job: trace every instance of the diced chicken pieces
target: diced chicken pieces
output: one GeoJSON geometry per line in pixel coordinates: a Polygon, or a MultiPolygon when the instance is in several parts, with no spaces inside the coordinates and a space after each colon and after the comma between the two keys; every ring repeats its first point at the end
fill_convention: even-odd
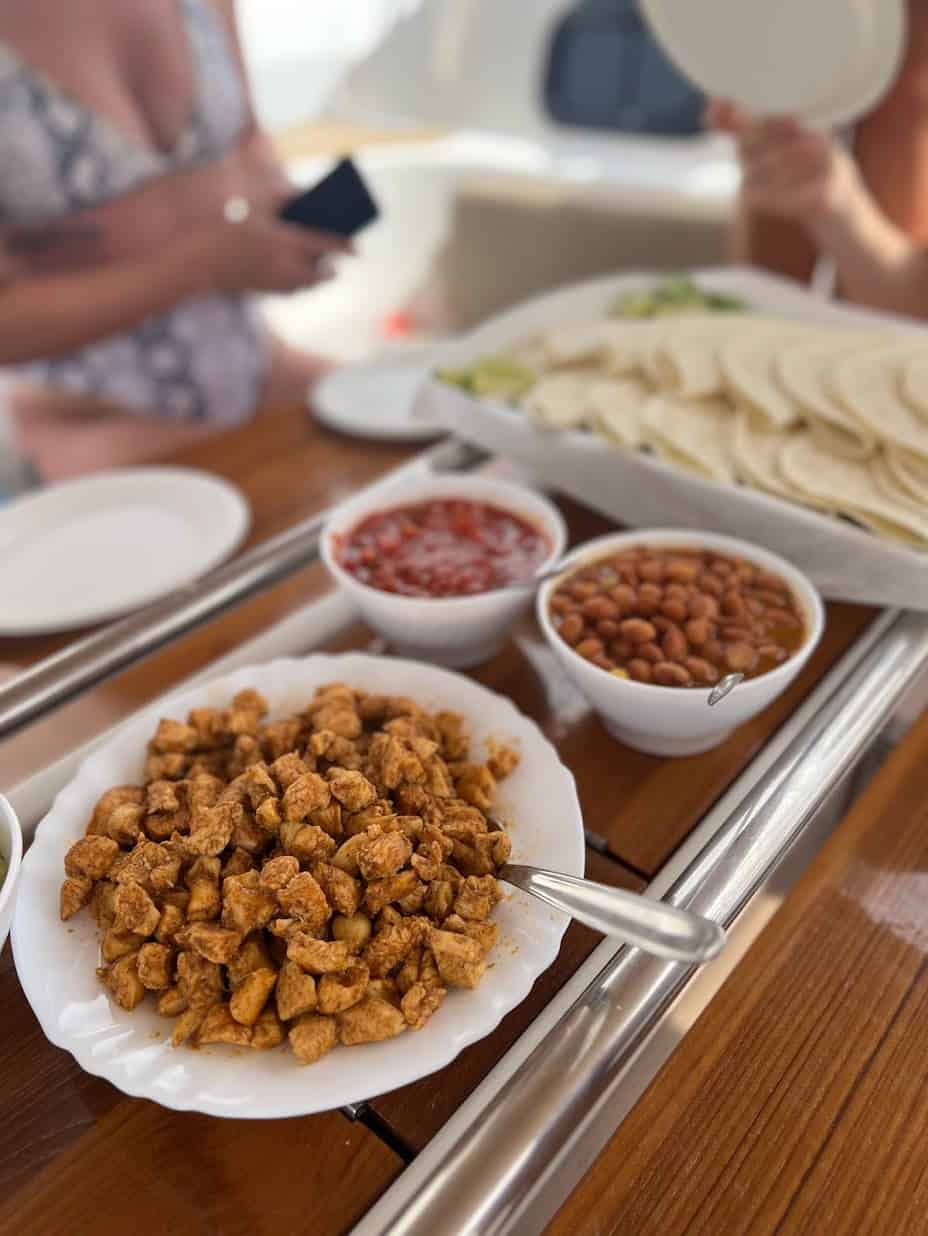
{"type": "Polygon", "coordinates": [[[466,878],[458,894],[454,904],[454,913],[464,919],[474,921],[482,921],[488,918],[492,908],[500,898],[501,894],[496,880],[490,875],[481,877],[471,876],[466,878]]]}
{"type": "Polygon", "coordinates": [[[346,943],[342,941],[325,941],[316,939],[302,932],[295,932],[287,941],[287,957],[298,964],[302,969],[313,975],[340,972],[347,969],[352,959],[346,943]]]}
{"type": "MultiPolygon", "coordinates": [[[[92,821],[87,830],[87,835],[100,835],[108,837],[122,847],[129,847],[135,844],[141,833],[142,822],[146,813],[141,801],[127,801],[116,805],[104,815],[98,817],[96,811],[92,821]]],[[[140,800],[143,791],[138,791],[140,800]]]]}
{"type": "Polygon", "coordinates": [[[430,944],[440,976],[445,984],[452,987],[473,988],[477,986],[487,965],[484,951],[479,942],[465,935],[437,929],[433,929],[430,936],[430,944]]]}
{"type": "Polygon", "coordinates": [[[356,963],[340,974],[325,973],[319,980],[317,987],[318,1011],[323,1014],[338,1014],[348,1009],[358,1002],[365,993],[370,978],[367,966],[362,963],[356,963]]]}
{"type": "Polygon", "coordinates": [[[180,809],[180,802],[178,796],[178,788],[176,783],[165,781],[155,781],[148,784],[145,793],[145,805],[147,814],[175,813],[180,809]]]}
{"type": "Polygon", "coordinates": [[[404,741],[384,733],[377,733],[372,740],[369,753],[369,767],[368,772],[371,780],[389,790],[394,790],[406,783],[419,783],[425,781],[425,771],[420,759],[404,741]]]}
{"type": "Polygon", "coordinates": [[[458,796],[482,811],[489,811],[494,800],[496,789],[496,781],[487,765],[463,762],[450,765],[458,796]]]}
{"type": "Polygon", "coordinates": [[[115,899],[115,928],[121,932],[133,932],[147,938],[154,933],[160,921],[160,912],[148,893],[139,884],[124,884],[119,886],[115,899]]]}
{"type": "Polygon", "coordinates": [[[67,852],[64,863],[66,875],[96,881],[104,878],[119,855],[119,845],[112,838],[101,836],[87,836],[74,843],[67,852]]]}
{"type": "Polygon", "coordinates": [[[468,921],[455,914],[450,914],[442,924],[443,930],[461,933],[475,939],[481,946],[486,954],[495,946],[499,935],[499,926],[493,921],[468,921]]]}
{"type": "Polygon", "coordinates": [[[187,1009],[187,1000],[179,986],[173,986],[162,992],[157,1001],[157,1011],[159,1015],[172,1018],[177,1017],[187,1009]]]}
{"type": "Polygon", "coordinates": [[[422,902],[415,908],[420,908],[425,898],[425,888],[415,871],[408,870],[397,875],[371,881],[368,885],[365,895],[365,907],[370,916],[375,916],[387,905],[409,898],[419,890],[422,889],[422,902]]]}
{"type": "Polygon", "coordinates": [[[284,819],[290,822],[301,822],[315,810],[328,806],[331,800],[331,791],[325,780],[316,773],[306,772],[289,785],[283,795],[282,802],[284,819]]]}
{"type": "Polygon", "coordinates": [[[280,907],[287,916],[297,919],[309,933],[317,933],[322,931],[332,914],[332,909],[320,885],[309,872],[301,872],[286,884],[277,894],[280,907]]]}
{"type": "Polygon", "coordinates": [[[241,935],[237,932],[223,927],[211,922],[194,922],[177,933],[176,940],[179,947],[187,950],[191,949],[207,960],[222,965],[228,964],[238,951],[241,943],[241,935]]]}
{"type": "Polygon", "coordinates": [[[182,1012],[175,1022],[171,1039],[173,1047],[178,1047],[192,1038],[196,1033],[206,1016],[209,1007],[191,1007],[182,1012]]]}
{"type": "Polygon", "coordinates": [[[364,832],[374,824],[379,824],[395,816],[396,812],[391,803],[384,799],[378,799],[370,807],[355,813],[350,813],[344,821],[344,831],[350,838],[364,832]]]}
{"type": "Polygon", "coordinates": [[[372,976],[378,978],[387,976],[402,962],[414,947],[422,942],[422,932],[418,927],[415,920],[402,920],[396,924],[378,932],[369,942],[362,954],[372,976]]]}
{"type": "Polygon", "coordinates": [[[104,962],[112,963],[123,957],[136,953],[144,942],[145,936],[129,932],[120,932],[111,928],[105,932],[101,941],[101,956],[104,962]]]}
{"type": "Polygon", "coordinates": [[[255,933],[246,939],[232,958],[227,962],[227,974],[230,985],[235,988],[250,974],[256,970],[264,968],[271,968],[271,960],[263,938],[260,933],[255,933]]]}
{"type": "Polygon", "coordinates": [[[401,1005],[401,1012],[407,1023],[412,1029],[417,1030],[422,1028],[444,1000],[446,993],[444,988],[427,987],[422,983],[417,982],[406,991],[402,998],[401,1005]]]}
{"type": "Polygon", "coordinates": [[[424,950],[422,946],[415,946],[406,957],[396,976],[397,988],[401,994],[405,994],[419,979],[419,974],[424,950]]]}
{"type": "Polygon", "coordinates": [[[137,954],[131,954],[120,959],[107,969],[98,970],[98,976],[111,993],[115,1001],[121,1008],[130,1011],[137,1007],[145,997],[146,991],[139,977],[137,954]]]}
{"type": "Polygon", "coordinates": [[[188,752],[194,750],[198,743],[198,735],[194,727],[174,720],[162,719],[159,724],[151,745],[154,751],[160,753],[167,753],[188,752]]]}
{"type": "Polygon", "coordinates": [[[252,855],[240,847],[236,847],[221,868],[221,878],[243,874],[256,868],[255,860],[252,855]]]}
{"type": "Polygon", "coordinates": [[[280,1046],[285,1040],[286,1032],[275,1010],[271,1005],[267,1005],[259,1016],[252,1030],[251,1046],[258,1050],[269,1050],[280,1046]]]}
{"type": "Polygon", "coordinates": [[[315,1009],[317,1005],[317,987],[315,979],[306,973],[295,962],[287,960],[278,973],[275,996],[278,1016],[284,1021],[288,1021],[315,1009]]]}
{"type": "Polygon", "coordinates": [[[365,832],[351,837],[338,848],[331,859],[332,865],[348,874],[353,876],[359,874],[359,855],[361,848],[367,844],[370,839],[365,832]]]}
{"type": "Polygon", "coordinates": [[[146,943],[141,946],[138,955],[138,973],[140,981],[146,989],[157,991],[169,988],[173,982],[173,950],[165,945],[154,943],[146,943]]]}
{"type": "Polygon", "coordinates": [[[358,910],[361,899],[361,887],[358,881],[338,867],[326,862],[319,862],[313,865],[312,873],[331,907],[342,915],[351,916],[358,910]]]}
{"type": "Polygon", "coordinates": [[[106,831],[106,824],[115,809],[123,805],[141,806],[144,802],[145,792],[141,787],[127,785],[114,787],[106,791],[96,803],[87,832],[97,834],[106,831]]]}
{"type": "Polygon", "coordinates": [[[429,884],[424,906],[425,913],[436,923],[441,923],[451,911],[455,898],[454,887],[450,881],[439,879],[429,884]]]}
{"type": "Polygon", "coordinates": [[[469,746],[469,742],[464,725],[463,719],[460,715],[450,712],[439,712],[435,718],[435,723],[438,730],[442,752],[446,760],[453,761],[458,761],[466,758],[469,746]]]}
{"type": "Polygon", "coordinates": [[[268,889],[276,894],[285,888],[300,872],[300,863],[294,856],[286,855],[281,855],[265,863],[259,874],[259,882],[268,889]]]}
{"type": "Polygon", "coordinates": [[[412,843],[402,832],[391,832],[372,837],[359,847],[357,853],[358,864],[362,876],[368,881],[396,874],[407,864],[412,854],[412,843]]]}
{"type": "Polygon", "coordinates": [[[360,772],[336,768],[331,768],[326,776],[332,795],[348,812],[358,812],[370,807],[378,799],[376,787],[360,772]]]}
{"type": "Polygon", "coordinates": [[[252,971],[232,994],[229,1007],[232,1017],[242,1025],[252,1026],[256,1023],[268,1000],[277,980],[277,972],[271,968],[264,968],[252,971]]]}
{"type": "Polygon", "coordinates": [[[280,840],[283,848],[304,864],[329,859],[336,850],[336,843],[330,835],[314,824],[284,823],[281,828],[280,840]]]}
{"type": "Polygon", "coordinates": [[[223,987],[221,971],[219,965],[209,961],[193,951],[180,953],[177,960],[177,971],[178,985],[192,1009],[210,1007],[222,998],[223,987]]]}
{"type": "Polygon", "coordinates": [[[177,932],[183,928],[185,920],[183,911],[179,907],[168,904],[162,910],[158,925],[154,933],[155,939],[159,944],[169,945],[174,943],[177,932]]]}
{"type": "Polygon", "coordinates": [[[192,816],[216,805],[224,788],[223,782],[217,777],[207,774],[201,774],[190,778],[186,784],[186,796],[188,809],[192,816]]]}
{"type": "Polygon", "coordinates": [[[237,1046],[249,1046],[251,1042],[251,1028],[241,1024],[234,1019],[227,1004],[216,1004],[208,1010],[200,1025],[196,1037],[199,1045],[215,1044],[227,1044],[237,1046]]]}
{"type": "Polygon", "coordinates": [[[340,804],[333,800],[327,807],[314,810],[308,818],[310,823],[334,838],[340,837],[344,831],[342,821],[343,812],[340,804]]]}
{"type": "Polygon", "coordinates": [[[363,759],[357,744],[351,740],[340,736],[329,730],[321,730],[310,736],[309,751],[317,758],[351,771],[359,770],[363,764],[363,759]]]}
{"type": "Polygon", "coordinates": [[[87,877],[75,876],[68,876],[61,886],[59,901],[59,909],[61,921],[66,921],[71,918],[90,902],[93,893],[94,885],[93,880],[87,877]]]}
{"type": "Polygon", "coordinates": [[[331,1051],[337,1041],[337,1031],[335,1018],[309,1013],[302,1016],[290,1030],[288,1036],[293,1052],[299,1064],[308,1065],[316,1062],[331,1051]]]}
{"type": "Polygon", "coordinates": [[[119,886],[107,879],[94,884],[90,902],[90,912],[97,926],[103,928],[112,927],[115,917],[115,896],[119,886]]]}
{"type": "Polygon", "coordinates": [[[279,833],[282,822],[281,807],[280,800],[276,798],[267,798],[258,807],[255,814],[256,824],[270,836],[276,837],[279,833]]]}
{"type": "Polygon", "coordinates": [[[487,743],[488,756],[486,764],[494,778],[498,781],[503,780],[512,774],[521,762],[521,755],[515,748],[491,738],[487,743]]]}
{"type": "Polygon", "coordinates": [[[241,876],[229,877],[223,883],[223,904],[221,920],[223,926],[244,936],[266,925],[277,911],[277,899],[271,892],[260,885],[258,871],[251,871],[241,876]]]}
{"type": "Polygon", "coordinates": [[[406,1028],[406,1020],[402,1012],[391,1003],[381,997],[369,995],[337,1017],[339,1042],[347,1046],[365,1043],[384,1041],[397,1036],[406,1028]]]}
{"type": "Polygon", "coordinates": [[[195,813],[191,822],[191,830],[185,841],[188,852],[194,855],[217,856],[226,848],[236,828],[244,820],[244,811],[240,803],[227,802],[218,804],[214,807],[204,808],[195,813]]]}

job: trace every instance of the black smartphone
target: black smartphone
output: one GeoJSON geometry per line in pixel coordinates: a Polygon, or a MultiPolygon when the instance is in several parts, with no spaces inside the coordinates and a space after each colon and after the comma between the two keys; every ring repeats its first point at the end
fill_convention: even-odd
{"type": "Polygon", "coordinates": [[[291,200],[279,212],[280,218],[285,221],[329,232],[349,238],[379,217],[378,206],[352,160],[347,158],[339,162],[332,172],[312,188],[291,200]]]}

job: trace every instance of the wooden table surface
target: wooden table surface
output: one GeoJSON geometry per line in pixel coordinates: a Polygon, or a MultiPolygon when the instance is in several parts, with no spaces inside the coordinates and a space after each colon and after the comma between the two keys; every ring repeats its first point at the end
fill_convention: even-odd
{"type": "MultiPolygon", "coordinates": [[[[496,1031],[434,1076],[372,1101],[358,1122],[338,1112],[286,1122],[241,1123],[173,1113],[123,1096],[106,1083],[83,1074],[68,1056],[46,1043],[18,986],[7,948],[0,966],[0,1199],[0,1232],[157,1234],[301,1232],[327,1236],[347,1230],[447,1119],[596,945],[595,934],[575,925],[567,934],[559,956],[528,998],[496,1031]]],[[[610,740],[583,700],[560,675],[532,619],[525,622],[503,652],[474,676],[510,697],[540,724],[576,776],[589,832],[588,871],[599,880],[637,889],[660,868],[756,752],[873,617],[858,607],[830,606],[824,643],[790,693],[713,753],[670,762],[633,753],[610,740]]],[[[316,512],[408,457],[408,450],[347,441],[317,428],[300,412],[277,412],[181,454],[175,462],[209,468],[241,485],[253,505],[253,542],[316,512]]],[[[328,588],[318,566],[300,574],[108,683],[0,747],[0,785],[7,786],[122,717],[328,588]]],[[[0,667],[10,674],[49,653],[61,640],[0,641],[0,667]]],[[[606,521],[573,504],[563,503],[573,541],[605,531],[606,521]]],[[[369,646],[373,634],[357,623],[330,646],[340,649],[369,646]]]]}

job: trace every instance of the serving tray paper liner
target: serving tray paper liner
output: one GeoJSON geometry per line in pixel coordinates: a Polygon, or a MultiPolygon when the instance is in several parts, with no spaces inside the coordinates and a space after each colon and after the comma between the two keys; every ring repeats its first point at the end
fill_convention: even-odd
{"type": "MultiPolygon", "coordinates": [[[[687,527],[735,535],[776,551],[806,573],[827,599],[928,611],[928,553],[883,540],[836,517],[827,516],[756,490],[704,480],[677,470],[650,455],[609,446],[591,434],[576,431],[556,432],[537,427],[522,413],[500,403],[477,399],[430,377],[421,391],[417,412],[458,436],[494,453],[505,455],[530,469],[535,479],[630,527],[687,527]]],[[[637,273],[608,277],[568,287],[525,303],[490,321],[441,354],[442,366],[463,367],[550,328],[604,317],[619,296],[654,285],[661,275],[637,273]]],[[[695,281],[706,288],[739,297],[759,312],[817,323],[906,331],[919,329],[910,321],[826,303],[789,281],[755,271],[734,268],[694,272],[695,281]]]]}

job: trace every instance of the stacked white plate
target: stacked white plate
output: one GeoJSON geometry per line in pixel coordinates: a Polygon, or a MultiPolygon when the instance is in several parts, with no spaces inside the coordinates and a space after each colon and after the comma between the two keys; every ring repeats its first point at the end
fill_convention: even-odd
{"type": "Polygon", "coordinates": [[[875,105],[895,80],[905,47],[906,29],[905,0],[742,0],[641,0],[641,12],[668,56],[686,76],[710,96],[731,100],[755,115],[794,115],[812,126],[829,128],[851,123],[875,105]]]}

